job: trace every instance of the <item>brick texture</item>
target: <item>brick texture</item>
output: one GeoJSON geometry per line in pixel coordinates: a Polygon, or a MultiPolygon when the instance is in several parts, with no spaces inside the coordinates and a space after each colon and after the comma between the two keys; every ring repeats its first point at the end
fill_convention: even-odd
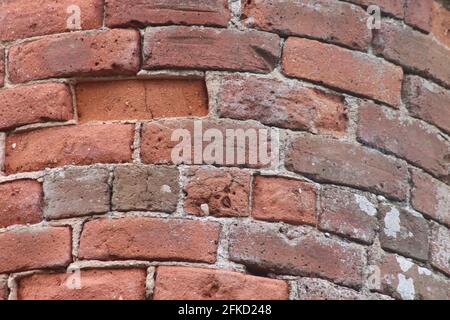
{"type": "Polygon", "coordinates": [[[187,180],[184,187],[184,191],[186,194],[184,209],[187,213],[200,216],[236,217],[249,216],[249,209],[250,185],[251,177],[249,173],[245,171],[236,169],[192,169],[187,174],[187,180]]]}
{"type": "Polygon", "coordinates": [[[40,183],[34,180],[15,180],[17,181],[8,182],[0,184],[0,228],[7,227],[13,225],[38,223],[41,219],[42,211],[42,198],[43,196],[42,187],[40,183]]]}
{"type": "Polygon", "coordinates": [[[393,106],[398,106],[400,102],[401,85],[403,76],[402,69],[380,59],[375,58],[366,54],[348,50],[333,45],[325,44],[312,40],[297,38],[289,38],[285,44],[283,55],[282,69],[286,75],[309,80],[332,87],[351,92],[377,100],[381,101],[393,106]]]}
{"type": "Polygon", "coordinates": [[[65,121],[73,119],[73,111],[72,98],[69,87],[64,84],[58,83],[50,83],[46,84],[40,84],[24,86],[0,90],[0,130],[5,130],[14,128],[23,125],[51,121],[65,121]]]}
{"type": "Polygon", "coordinates": [[[68,265],[71,260],[71,232],[69,227],[35,227],[0,233],[0,255],[2,258],[0,261],[0,273],[4,273],[21,271],[33,269],[60,267],[68,265]]]}
{"type": "Polygon", "coordinates": [[[116,259],[122,260],[126,259],[137,260],[141,259],[148,260],[172,260],[214,263],[216,259],[216,254],[220,228],[216,223],[184,220],[135,217],[137,218],[109,219],[94,220],[85,224],[81,237],[80,243],[79,256],[83,259],[105,260],[116,259]]]}
{"type": "Polygon", "coordinates": [[[2,3],[2,10],[0,14],[0,41],[5,41],[55,33],[60,33],[69,31],[72,24],[68,24],[73,13],[71,6],[78,6],[80,10],[80,25],[81,29],[94,29],[102,27],[103,9],[103,1],[99,0],[38,0],[34,1],[20,0],[7,0],[2,3]]]}
{"type": "Polygon", "coordinates": [[[80,32],[49,37],[19,44],[11,47],[9,51],[9,72],[11,81],[15,83],[24,82],[32,80],[62,77],[93,75],[99,76],[119,74],[135,74],[140,68],[140,36],[137,31],[131,30],[114,29],[109,31],[92,33],[80,32]]]}
{"type": "Polygon", "coordinates": [[[273,34],[256,31],[243,32],[234,30],[220,30],[209,28],[171,27],[148,29],[145,34],[144,47],[144,68],[148,69],[169,68],[200,69],[233,70],[260,72],[269,72],[273,70],[280,56],[279,37],[273,34]]]}
{"type": "Polygon", "coordinates": [[[0,86],[1,88],[4,84],[5,72],[5,54],[3,49],[1,49],[0,52],[0,86]]]}
{"type": "Polygon", "coordinates": [[[450,258],[449,260],[450,252],[450,230],[446,227],[434,224],[432,228],[431,245],[430,252],[431,250],[431,264],[440,270],[450,276],[450,258]]]}
{"type": "Polygon", "coordinates": [[[348,125],[347,110],[343,96],[327,93],[318,89],[307,88],[300,86],[298,82],[292,81],[281,81],[276,79],[263,77],[233,74],[224,76],[221,80],[221,85],[217,94],[218,104],[218,112],[221,117],[242,120],[249,120],[253,119],[265,124],[296,130],[305,130],[316,133],[329,134],[339,136],[345,134],[348,125]]]}
{"type": "Polygon", "coordinates": [[[0,276],[0,301],[7,300],[8,298],[8,288],[7,283],[8,279],[7,276],[0,276]]]}
{"type": "Polygon", "coordinates": [[[285,240],[275,227],[266,228],[256,225],[242,224],[232,228],[230,235],[230,244],[229,248],[231,260],[241,263],[253,270],[294,275],[320,276],[348,286],[360,287],[362,278],[361,272],[364,263],[364,250],[358,246],[342,243],[312,232],[293,236],[291,242],[285,240]]]}
{"type": "Polygon", "coordinates": [[[300,2],[296,1],[268,0],[259,1],[252,0],[244,2],[243,14],[247,25],[255,27],[262,30],[279,33],[283,35],[291,35],[311,37],[341,44],[363,50],[367,48],[371,38],[371,32],[366,26],[366,22],[369,16],[363,9],[349,4],[336,1],[308,0],[300,2]],[[317,27],[317,21],[325,21],[320,27],[317,27]]]}
{"type": "Polygon", "coordinates": [[[154,293],[154,299],[159,300],[288,300],[288,286],[285,281],[252,276],[223,270],[203,269],[198,268],[161,266],[157,269],[154,293]]]}
{"type": "Polygon", "coordinates": [[[446,9],[444,5],[436,1],[433,4],[432,26],[431,30],[434,36],[443,44],[450,48],[450,10],[446,9]]]}
{"type": "Polygon", "coordinates": [[[272,177],[258,176],[254,178],[253,193],[252,217],[259,220],[272,221],[281,221],[294,224],[316,224],[317,219],[316,214],[316,189],[314,185],[297,180],[278,177],[272,177]]]}
{"type": "Polygon", "coordinates": [[[165,1],[151,0],[146,0],[135,3],[125,0],[106,0],[106,22],[108,26],[113,27],[121,26],[125,27],[132,26],[136,26],[141,27],[149,25],[164,25],[169,24],[192,25],[201,25],[226,27],[231,16],[226,0],[190,0],[186,1],[174,0],[165,1]]]}
{"type": "Polygon", "coordinates": [[[317,137],[301,137],[294,138],[287,152],[286,163],[288,170],[298,172],[320,181],[336,183],[374,192],[379,193],[394,199],[405,199],[408,190],[407,173],[406,167],[402,162],[395,160],[376,152],[355,144],[324,139],[317,137]]]}
{"type": "Polygon", "coordinates": [[[399,115],[391,115],[385,110],[374,104],[365,104],[360,110],[359,116],[358,133],[358,138],[365,143],[369,144],[394,154],[426,170],[435,175],[444,179],[449,176],[448,166],[448,159],[450,155],[450,144],[437,134],[432,132],[417,121],[409,120],[403,120],[399,115]]]}
{"type": "Polygon", "coordinates": [[[71,273],[53,274],[37,274],[28,276],[20,279],[18,287],[18,299],[21,300],[145,300],[145,291],[146,271],[137,269],[109,270],[95,269],[93,270],[83,270],[79,273],[80,279],[79,284],[71,273]]]}
{"type": "Polygon", "coordinates": [[[113,125],[72,126],[41,129],[27,132],[10,134],[6,139],[6,150],[5,171],[9,173],[14,173],[24,171],[35,171],[43,169],[46,167],[55,167],[67,165],[86,165],[96,163],[119,163],[131,161],[133,137],[134,131],[132,125],[111,124],[113,125]]]}
{"type": "Polygon", "coordinates": [[[412,115],[440,128],[447,133],[450,133],[450,108],[446,107],[446,106],[450,105],[450,91],[445,89],[417,76],[408,76],[405,80],[403,87],[403,99],[412,115]]]}
{"type": "Polygon", "coordinates": [[[206,116],[208,112],[208,98],[203,80],[159,80],[131,80],[96,82],[85,82],[77,85],[76,92],[78,116],[81,123],[92,121],[137,119],[142,120],[148,120],[158,118],[200,116],[206,116]]]}
{"type": "Polygon", "coordinates": [[[380,7],[383,12],[387,13],[399,18],[403,18],[404,16],[404,4],[405,0],[349,0],[349,2],[352,2],[356,4],[362,5],[365,7],[367,7],[371,5],[376,5],[380,7]]]}
{"type": "Polygon", "coordinates": [[[405,22],[426,32],[429,32],[431,28],[432,13],[432,9],[434,0],[405,0],[405,22]]]}

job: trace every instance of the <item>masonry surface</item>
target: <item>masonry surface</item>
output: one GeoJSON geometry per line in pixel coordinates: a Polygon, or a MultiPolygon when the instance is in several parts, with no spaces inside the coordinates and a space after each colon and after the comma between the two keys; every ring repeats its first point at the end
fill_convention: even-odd
{"type": "Polygon", "coordinates": [[[448,1],[419,0],[244,0],[158,0],[5,0],[0,7],[0,299],[375,299],[450,299],[450,5],[448,1]],[[279,161],[269,164],[175,163],[171,157],[171,134],[179,128],[191,132],[200,119],[204,129],[267,129],[279,135],[279,161]],[[381,7],[380,29],[367,28],[369,4],[381,7]],[[80,8],[80,30],[72,31],[67,23],[71,4],[80,8]]]}

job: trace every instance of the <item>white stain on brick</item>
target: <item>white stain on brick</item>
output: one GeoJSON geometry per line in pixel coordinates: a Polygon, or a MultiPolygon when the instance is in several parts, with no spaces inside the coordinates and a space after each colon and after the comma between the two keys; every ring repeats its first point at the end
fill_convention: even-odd
{"type": "Polygon", "coordinates": [[[370,216],[376,216],[377,211],[375,207],[366,197],[356,194],[354,195],[355,199],[358,204],[359,208],[364,212],[370,216]]]}
{"type": "Polygon", "coordinates": [[[407,278],[402,274],[398,274],[398,282],[397,291],[400,295],[403,300],[413,300],[415,297],[415,291],[414,282],[412,278],[407,278]]]}
{"type": "Polygon", "coordinates": [[[171,193],[172,191],[170,187],[171,186],[165,185],[164,184],[161,188],[161,191],[165,193],[171,193]]]}
{"type": "Polygon", "coordinates": [[[209,208],[208,204],[201,204],[200,208],[205,215],[209,215],[209,208]]]}
{"type": "Polygon", "coordinates": [[[400,222],[400,213],[396,208],[392,208],[386,215],[384,219],[384,225],[385,223],[384,231],[387,236],[390,237],[396,238],[398,233],[401,231],[400,222]]]}
{"type": "Polygon", "coordinates": [[[409,271],[413,265],[413,263],[405,258],[404,258],[400,256],[396,256],[396,259],[402,271],[405,272],[409,271]]]}
{"type": "Polygon", "coordinates": [[[431,271],[426,268],[420,267],[418,267],[418,273],[421,275],[425,275],[430,276],[432,275],[431,271]]]}

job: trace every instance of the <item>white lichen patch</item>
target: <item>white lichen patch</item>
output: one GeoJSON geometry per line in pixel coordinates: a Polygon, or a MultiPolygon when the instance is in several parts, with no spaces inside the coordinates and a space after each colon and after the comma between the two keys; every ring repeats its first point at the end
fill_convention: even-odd
{"type": "Polygon", "coordinates": [[[376,216],[377,212],[376,208],[375,207],[366,197],[356,194],[355,195],[355,200],[358,204],[359,208],[364,212],[370,216],[376,216]]]}
{"type": "Polygon", "coordinates": [[[403,272],[407,272],[411,269],[414,264],[410,261],[405,258],[400,256],[396,256],[396,259],[400,267],[403,272]]]}
{"type": "Polygon", "coordinates": [[[425,275],[430,276],[432,275],[431,271],[426,268],[420,267],[418,267],[418,273],[421,275],[425,275]]]}
{"type": "Polygon", "coordinates": [[[171,187],[167,185],[163,185],[161,188],[161,192],[167,193],[171,193],[172,192],[171,187]]]}
{"type": "Polygon", "coordinates": [[[397,291],[400,295],[403,300],[414,300],[415,296],[415,291],[414,282],[412,278],[407,278],[402,274],[398,274],[398,282],[397,291]]]}
{"type": "Polygon", "coordinates": [[[401,230],[400,223],[400,212],[395,208],[391,208],[391,209],[386,215],[384,219],[384,223],[385,227],[384,228],[384,233],[389,237],[397,238],[397,232],[398,234],[401,230]]]}
{"type": "Polygon", "coordinates": [[[204,203],[206,204],[201,204],[200,208],[202,212],[206,215],[209,215],[209,208],[208,204],[204,203]]]}

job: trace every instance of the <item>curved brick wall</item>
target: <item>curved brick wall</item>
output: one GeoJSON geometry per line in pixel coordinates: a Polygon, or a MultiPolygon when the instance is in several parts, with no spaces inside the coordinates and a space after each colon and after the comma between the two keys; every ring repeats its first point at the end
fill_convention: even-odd
{"type": "MultiPolygon", "coordinates": [[[[450,6],[447,1],[419,0],[242,0],[164,0],[3,0],[0,9],[0,299],[430,299],[450,299],[450,6]],[[174,161],[175,133],[191,136],[201,122],[200,133],[226,134],[227,130],[268,132],[272,135],[248,142],[248,150],[268,148],[273,161],[251,161],[250,153],[229,163],[200,158],[192,163],[174,161]],[[369,5],[378,5],[383,13],[379,30],[367,28],[369,5]]],[[[220,149],[227,155],[239,147],[220,149]]],[[[210,150],[203,142],[200,153],[210,150]]]]}

